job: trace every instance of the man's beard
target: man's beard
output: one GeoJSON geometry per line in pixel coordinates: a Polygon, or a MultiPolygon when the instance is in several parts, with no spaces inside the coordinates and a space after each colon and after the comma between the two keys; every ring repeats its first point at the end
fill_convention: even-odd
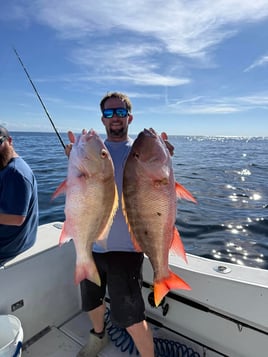
{"type": "Polygon", "coordinates": [[[126,132],[127,132],[126,128],[123,127],[119,129],[113,129],[109,128],[109,132],[110,136],[118,138],[125,136],[126,132]]]}
{"type": "Polygon", "coordinates": [[[5,149],[1,151],[0,156],[0,170],[1,170],[7,166],[12,157],[12,151],[8,149],[7,147],[5,151],[5,149]]]}

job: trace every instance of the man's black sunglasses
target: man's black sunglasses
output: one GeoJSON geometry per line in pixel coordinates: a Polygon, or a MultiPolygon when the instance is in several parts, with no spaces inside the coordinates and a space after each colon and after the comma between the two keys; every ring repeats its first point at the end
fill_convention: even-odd
{"type": "Polygon", "coordinates": [[[124,118],[129,114],[127,109],[125,108],[112,108],[110,109],[104,109],[103,112],[103,117],[106,118],[112,118],[114,115],[114,113],[117,117],[124,118]]]}

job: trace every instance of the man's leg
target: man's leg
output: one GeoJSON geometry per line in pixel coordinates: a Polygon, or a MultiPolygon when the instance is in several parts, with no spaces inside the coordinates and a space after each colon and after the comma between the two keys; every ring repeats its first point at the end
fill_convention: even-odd
{"type": "Polygon", "coordinates": [[[153,338],[151,330],[146,321],[145,319],[144,321],[135,324],[127,328],[128,333],[130,334],[139,352],[141,357],[154,357],[154,347],[153,338]]]}
{"type": "Polygon", "coordinates": [[[88,312],[88,313],[90,320],[92,323],[93,328],[96,333],[100,333],[103,332],[104,328],[104,316],[106,309],[105,303],[103,303],[103,304],[96,308],[96,309],[89,311],[88,312]]]}
{"type": "Polygon", "coordinates": [[[141,356],[142,357],[154,357],[154,346],[152,333],[145,319],[145,306],[141,290],[142,288],[142,273],[143,253],[129,252],[111,252],[109,260],[109,270],[107,273],[107,280],[110,299],[111,315],[111,321],[116,325],[126,329],[132,338],[141,356]]]}
{"type": "MultiPolygon", "coordinates": [[[[101,274],[102,287],[100,287],[93,283],[88,280],[82,281],[80,285],[81,289],[82,309],[83,311],[87,311],[88,316],[92,323],[93,328],[90,332],[88,341],[84,347],[78,353],[77,357],[96,357],[101,350],[107,345],[108,341],[108,336],[105,332],[104,317],[106,309],[104,299],[106,288],[106,279],[104,274],[101,274]]],[[[94,254],[95,262],[98,267],[99,273],[102,272],[102,266],[105,260],[105,253],[95,256],[94,254]]]]}

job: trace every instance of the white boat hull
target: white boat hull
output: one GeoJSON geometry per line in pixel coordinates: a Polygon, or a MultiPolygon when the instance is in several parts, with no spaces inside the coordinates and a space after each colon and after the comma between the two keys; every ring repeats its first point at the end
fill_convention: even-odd
{"type": "MultiPolygon", "coordinates": [[[[147,314],[171,329],[191,338],[203,345],[225,355],[232,356],[262,356],[266,354],[268,349],[268,314],[266,306],[268,299],[268,271],[235,265],[188,255],[188,265],[178,263],[178,258],[170,256],[171,269],[189,283],[192,288],[192,291],[176,291],[165,299],[165,304],[169,304],[169,311],[165,317],[160,309],[153,309],[148,303],[146,307],[147,314]]],[[[152,270],[149,262],[147,259],[144,265],[144,280],[152,282],[152,270]]]]}
{"type": "MultiPolygon", "coordinates": [[[[161,333],[174,336],[192,346],[202,356],[212,357],[216,356],[249,357],[266,356],[268,349],[268,314],[267,310],[268,294],[268,271],[235,265],[188,255],[188,266],[175,256],[170,255],[170,265],[172,270],[190,284],[192,291],[173,291],[167,295],[162,305],[158,308],[152,307],[148,301],[148,295],[152,292],[150,288],[153,274],[149,261],[145,258],[144,269],[144,286],[143,291],[148,317],[162,327],[161,333]]],[[[87,318],[80,310],[80,288],[74,285],[75,251],[72,241],[59,248],[60,221],[39,226],[37,242],[34,247],[19,256],[7,264],[4,269],[0,269],[1,292],[0,297],[0,314],[15,314],[22,323],[24,334],[24,350],[23,355],[40,357],[53,355],[46,351],[54,345],[48,342],[49,337],[57,342],[58,337],[66,341],[56,344],[54,356],[74,356],[85,342],[90,328],[87,318]]],[[[105,356],[113,356],[114,345],[105,356]]],[[[122,356],[118,351],[117,356],[122,356]]]]}

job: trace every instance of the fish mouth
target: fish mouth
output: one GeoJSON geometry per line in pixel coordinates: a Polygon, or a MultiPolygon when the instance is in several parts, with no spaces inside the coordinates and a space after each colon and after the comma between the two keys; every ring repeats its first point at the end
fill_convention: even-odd
{"type": "Polygon", "coordinates": [[[95,130],[91,128],[90,130],[83,129],[81,133],[78,137],[76,143],[76,145],[83,145],[90,140],[94,138],[99,138],[99,136],[95,130]]]}
{"type": "Polygon", "coordinates": [[[144,128],[143,133],[147,136],[153,137],[157,137],[158,136],[156,132],[153,128],[149,128],[149,129],[144,128]]]}
{"type": "Polygon", "coordinates": [[[95,130],[91,128],[88,132],[88,134],[91,138],[91,136],[96,136],[97,134],[95,130]]]}
{"type": "Polygon", "coordinates": [[[99,138],[99,136],[95,130],[91,128],[86,134],[85,132],[85,137],[86,141],[91,140],[89,139],[97,138],[95,139],[99,138]]]}

